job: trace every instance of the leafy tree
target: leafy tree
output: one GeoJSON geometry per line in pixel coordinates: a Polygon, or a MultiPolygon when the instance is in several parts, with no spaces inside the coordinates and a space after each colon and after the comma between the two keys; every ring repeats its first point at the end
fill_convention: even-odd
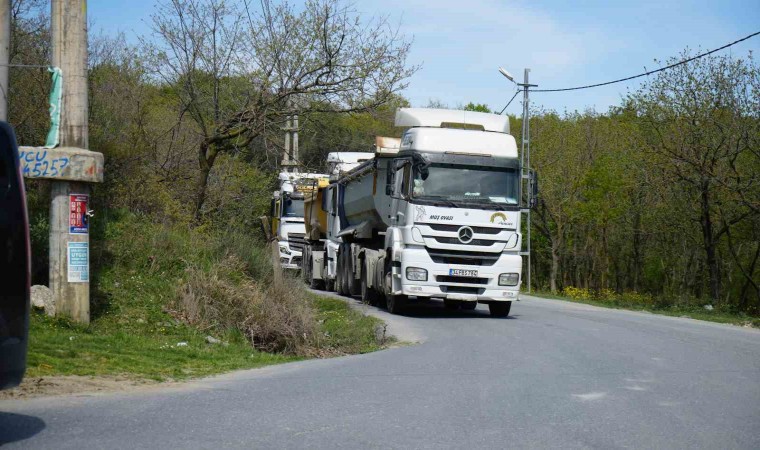
{"type": "MultiPolygon", "coordinates": [[[[733,227],[753,218],[760,212],[756,207],[760,192],[759,153],[758,148],[760,99],[757,88],[760,84],[760,72],[752,59],[745,60],[722,56],[708,56],[660,73],[630,97],[641,114],[642,129],[652,156],[661,165],[666,175],[681,187],[687,201],[686,219],[699,226],[709,275],[709,296],[715,303],[721,299],[721,275],[719,249],[721,240],[729,236],[733,227]]],[[[684,52],[682,59],[688,58],[690,53],[684,52]]]]}
{"type": "Polygon", "coordinates": [[[146,41],[157,80],[172,87],[181,110],[191,117],[201,138],[198,147],[199,174],[195,202],[196,219],[201,217],[210,172],[220,152],[232,152],[251,146],[259,137],[279,150],[276,139],[267,141],[270,136],[281,136],[280,128],[291,114],[365,112],[384,104],[406,86],[407,78],[417,70],[417,66],[406,66],[410,43],[382,17],[365,20],[353,9],[338,0],[308,0],[301,10],[286,2],[262,1],[258,10],[250,2],[239,6],[216,0],[170,0],[159,5],[153,20],[154,41],[146,41]]]}
{"type": "Polygon", "coordinates": [[[472,102],[467,103],[462,109],[466,110],[467,111],[474,111],[479,112],[490,113],[492,112],[489,107],[485,104],[476,104],[472,102]]]}

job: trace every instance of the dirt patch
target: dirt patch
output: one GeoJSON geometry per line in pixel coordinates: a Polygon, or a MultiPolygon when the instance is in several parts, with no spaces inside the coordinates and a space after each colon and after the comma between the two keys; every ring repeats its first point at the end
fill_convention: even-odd
{"type": "Polygon", "coordinates": [[[159,384],[155,381],[135,379],[121,376],[51,376],[41,377],[25,378],[19,387],[0,392],[0,400],[21,399],[37,397],[74,394],[89,393],[100,393],[132,390],[138,387],[144,387],[159,384]]]}

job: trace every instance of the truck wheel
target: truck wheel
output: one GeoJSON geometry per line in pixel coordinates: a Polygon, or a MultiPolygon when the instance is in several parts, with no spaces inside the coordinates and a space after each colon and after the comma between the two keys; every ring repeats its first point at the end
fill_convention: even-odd
{"type": "Polygon", "coordinates": [[[508,316],[510,311],[512,302],[495,302],[489,303],[489,312],[492,317],[498,317],[502,318],[508,316]]]}
{"type": "Polygon", "coordinates": [[[462,301],[460,304],[460,308],[463,310],[475,310],[477,306],[477,302],[473,301],[462,301]]]}
{"type": "Polygon", "coordinates": [[[401,314],[404,309],[405,309],[407,301],[407,296],[403,295],[398,295],[386,294],[386,307],[388,311],[392,314],[401,314]]]}
{"type": "Polygon", "coordinates": [[[452,300],[444,299],[444,306],[446,309],[453,310],[458,310],[460,306],[460,302],[455,300],[452,300]]]}
{"type": "Polygon", "coordinates": [[[336,269],[335,290],[339,295],[344,295],[343,270],[343,253],[338,253],[337,258],[336,269]]]}
{"type": "Polygon", "coordinates": [[[334,292],[335,290],[335,284],[334,280],[326,280],[325,283],[325,290],[329,292],[334,292]]]}
{"type": "Polygon", "coordinates": [[[348,289],[350,296],[358,296],[362,294],[361,280],[356,280],[351,270],[347,268],[348,289]]]}
{"type": "Polygon", "coordinates": [[[325,290],[325,283],[321,280],[313,278],[310,281],[309,286],[311,289],[324,290],[325,290]]]}
{"type": "Polygon", "coordinates": [[[301,274],[303,282],[308,285],[311,285],[311,260],[310,256],[309,247],[305,246],[302,252],[301,274]]]}
{"type": "Polygon", "coordinates": [[[377,292],[373,289],[369,287],[367,279],[368,277],[365,264],[362,264],[361,279],[360,281],[361,285],[361,297],[363,302],[374,306],[378,306],[378,300],[379,296],[377,292]]]}

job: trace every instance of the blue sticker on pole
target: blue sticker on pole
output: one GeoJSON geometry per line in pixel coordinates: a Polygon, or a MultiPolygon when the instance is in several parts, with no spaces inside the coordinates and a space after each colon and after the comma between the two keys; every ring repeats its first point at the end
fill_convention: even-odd
{"type": "Polygon", "coordinates": [[[70,194],[69,223],[70,223],[69,232],[71,234],[88,234],[89,228],[88,206],[89,196],[84,194],[70,194]]]}
{"type": "Polygon", "coordinates": [[[67,279],[69,283],[89,282],[89,242],[67,242],[67,258],[68,274],[67,279]]]}

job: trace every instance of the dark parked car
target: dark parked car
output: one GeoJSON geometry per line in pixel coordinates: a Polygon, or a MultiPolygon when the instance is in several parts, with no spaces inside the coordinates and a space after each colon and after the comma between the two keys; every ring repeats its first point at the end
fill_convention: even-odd
{"type": "Polygon", "coordinates": [[[30,243],[24,184],[20,166],[18,147],[13,129],[6,123],[0,121],[0,281],[0,339],[0,390],[16,386],[21,382],[26,366],[30,302],[30,243]]]}

